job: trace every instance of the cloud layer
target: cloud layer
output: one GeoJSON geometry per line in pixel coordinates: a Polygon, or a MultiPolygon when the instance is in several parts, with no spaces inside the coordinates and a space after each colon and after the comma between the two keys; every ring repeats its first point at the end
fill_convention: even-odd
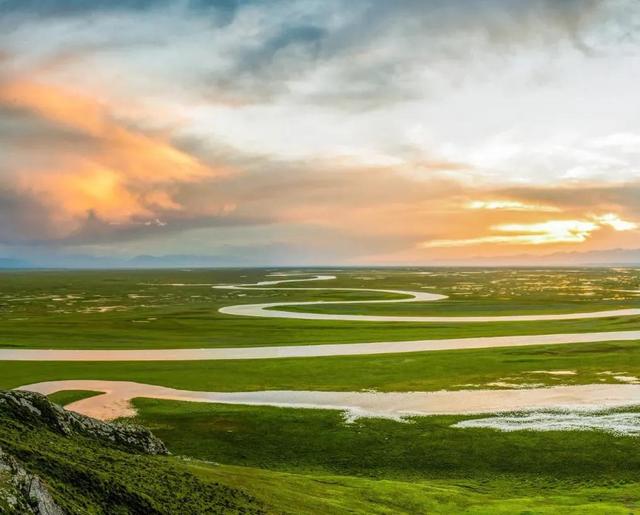
{"type": "Polygon", "coordinates": [[[230,263],[257,248],[270,248],[270,262],[413,263],[476,255],[504,255],[637,246],[640,218],[640,113],[635,84],[640,82],[640,8],[636,2],[620,0],[566,1],[530,0],[354,2],[324,1],[151,1],[81,2],[0,0],[0,252],[18,258],[48,252],[130,256],[147,253],[227,256],[230,263]]]}

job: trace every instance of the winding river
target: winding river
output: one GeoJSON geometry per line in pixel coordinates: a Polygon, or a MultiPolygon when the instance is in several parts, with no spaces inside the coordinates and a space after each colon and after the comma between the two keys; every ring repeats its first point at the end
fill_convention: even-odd
{"type": "MultiPolygon", "coordinates": [[[[243,316],[313,320],[384,322],[418,322],[461,323],[570,320],[603,318],[640,315],[640,309],[623,309],[562,314],[513,315],[505,316],[406,316],[398,315],[388,316],[295,312],[276,309],[285,306],[300,306],[358,304],[399,303],[428,302],[446,299],[448,296],[431,293],[399,290],[348,288],[277,288],[278,290],[293,291],[359,291],[402,295],[407,298],[391,300],[375,300],[284,302],[233,305],[221,308],[219,311],[224,314],[243,316]]],[[[336,279],[334,275],[318,275],[313,278],[266,281],[250,284],[224,286],[220,285],[212,286],[218,289],[271,290],[274,285],[285,282],[308,281],[320,281],[336,279]]]]}
{"type": "MultiPolygon", "coordinates": [[[[341,344],[331,344],[230,348],[110,350],[20,349],[0,349],[0,360],[15,361],[166,361],[260,359],[358,355],[524,346],[640,340],[640,330],[604,332],[480,337],[341,344]]],[[[319,275],[309,278],[267,280],[251,284],[229,285],[202,285],[174,284],[166,285],[174,287],[205,286],[220,289],[247,290],[344,291],[358,291],[399,294],[407,298],[391,300],[381,300],[286,302],[234,305],[223,307],[218,311],[226,315],[315,320],[382,322],[443,322],[448,323],[542,321],[603,318],[640,315],[640,309],[623,309],[581,313],[467,317],[445,316],[381,316],[326,314],[283,311],[276,308],[286,306],[304,306],[332,304],[358,304],[418,302],[443,300],[447,296],[431,293],[394,290],[346,288],[276,288],[280,283],[319,281],[327,281],[337,279],[332,275],[319,275]]]]}
{"type": "Polygon", "coordinates": [[[622,384],[604,384],[561,386],[510,390],[491,390],[487,389],[425,392],[362,392],[294,391],[213,392],[183,390],[126,381],[78,380],[44,382],[22,386],[21,390],[33,391],[48,395],[59,391],[74,390],[97,391],[103,394],[73,402],[68,405],[68,409],[99,419],[110,419],[135,415],[131,400],[139,397],[179,401],[338,410],[346,412],[348,418],[373,417],[398,419],[409,416],[500,413],[526,410],[557,409],[576,411],[590,411],[625,407],[637,405],[640,399],[640,385],[622,384]]]}
{"type": "MultiPolygon", "coordinates": [[[[110,419],[136,415],[130,400],[140,397],[182,401],[339,410],[345,412],[347,420],[370,416],[395,419],[427,415],[507,413],[503,417],[462,421],[456,427],[491,427],[504,430],[599,429],[619,434],[640,434],[640,417],[635,413],[601,414],[602,410],[635,406],[640,403],[640,384],[596,384],[514,389],[483,389],[425,392],[373,392],[289,391],[215,392],[191,391],[125,381],[83,380],[63,380],[24,385],[20,389],[49,394],[65,390],[88,390],[102,392],[96,396],[74,402],[67,407],[74,411],[100,419],[110,419]],[[529,415],[516,416],[508,412],[525,411],[529,415]],[[565,410],[551,413],[539,410],[565,410]]],[[[121,350],[74,350],[0,349],[0,360],[67,361],[161,361],[253,359],[356,355],[501,347],[640,340],[640,330],[591,333],[485,337],[347,344],[281,346],[240,348],[121,350]]],[[[563,320],[640,315],[640,309],[627,309],[582,313],[535,315],[464,317],[378,316],[304,313],[279,310],[282,306],[307,306],[323,304],[358,304],[438,301],[447,297],[438,294],[395,290],[340,288],[273,288],[279,284],[288,282],[333,280],[336,276],[318,275],[310,278],[269,280],[251,284],[229,285],[206,285],[172,284],[167,286],[203,286],[221,289],[270,289],[304,291],[364,291],[402,295],[406,298],[392,300],[287,302],[236,305],[221,308],[220,312],[228,315],[300,319],[381,322],[487,322],[563,320]]]]}

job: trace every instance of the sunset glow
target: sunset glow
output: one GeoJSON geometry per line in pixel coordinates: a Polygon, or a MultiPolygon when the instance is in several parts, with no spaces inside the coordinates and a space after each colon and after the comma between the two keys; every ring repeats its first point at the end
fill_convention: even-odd
{"type": "Polygon", "coordinates": [[[488,2],[469,10],[465,2],[435,2],[424,7],[405,1],[383,7],[372,1],[347,11],[341,2],[270,2],[212,3],[117,2],[92,7],[91,2],[66,8],[29,2],[3,3],[0,44],[1,255],[27,259],[33,252],[63,260],[115,256],[124,260],[139,254],[215,256],[220,263],[251,262],[257,255],[274,264],[428,264],[464,259],[553,254],[640,247],[640,115],[636,87],[640,80],[640,42],[634,28],[640,17],[636,2],[488,2]]]}
{"type": "Polygon", "coordinates": [[[560,211],[560,209],[555,207],[540,205],[526,204],[519,201],[499,200],[491,200],[489,201],[473,201],[467,204],[468,209],[481,210],[495,210],[518,211],[554,212],[560,211]]]}

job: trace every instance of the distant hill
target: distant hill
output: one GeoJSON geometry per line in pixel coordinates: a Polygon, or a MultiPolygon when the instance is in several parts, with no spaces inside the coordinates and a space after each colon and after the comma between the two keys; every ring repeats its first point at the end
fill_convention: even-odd
{"type": "Polygon", "coordinates": [[[219,257],[213,256],[187,255],[164,255],[160,256],[146,255],[139,255],[127,260],[122,263],[122,266],[128,266],[136,268],[161,268],[184,267],[208,267],[221,266],[222,261],[219,257]]]}
{"type": "Polygon", "coordinates": [[[606,250],[582,252],[559,252],[542,256],[529,254],[510,256],[475,257],[436,263],[440,265],[466,266],[470,265],[491,266],[640,266],[640,249],[610,249],[606,250]]]}
{"type": "MultiPolygon", "coordinates": [[[[89,269],[130,268],[198,268],[240,266],[279,266],[277,260],[271,258],[262,263],[255,262],[255,255],[248,254],[241,259],[227,256],[178,254],[158,255],[139,255],[129,258],[83,255],[58,255],[30,260],[0,257],[0,269],[53,268],[89,269]]],[[[522,254],[511,256],[472,257],[461,259],[452,259],[428,261],[420,264],[427,266],[640,266],[640,248],[636,249],[612,249],[584,252],[561,252],[545,255],[522,254]]],[[[304,266],[344,266],[339,263],[323,262],[325,263],[304,263],[304,266]]],[[[361,266],[367,266],[366,262],[361,266]]]]}
{"type": "Polygon", "coordinates": [[[168,268],[229,266],[229,262],[215,256],[185,255],[164,255],[160,256],[146,255],[141,255],[130,258],[115,258],[99,256],[81,255],[60,255],[37,259],[32,262],[24,260],[9,258],[0,258],[0,269],[52,268],[89,269],[132,268],[168,268]]]}

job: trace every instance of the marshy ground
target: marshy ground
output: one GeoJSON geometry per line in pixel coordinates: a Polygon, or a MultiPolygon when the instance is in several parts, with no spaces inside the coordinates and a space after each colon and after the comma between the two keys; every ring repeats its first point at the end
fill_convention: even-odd
{"type": "MultiPolygon", "coordinates": [[[[175,454],[195,461],[183,462],[196,473],[244,489],[273,508],[291,512],[430,512],[510,513],[527,510],[533,513],[575,512],[628,513],[640,507],[640,462],[635,459],[638,440],[632,429],[639,419],[640,398],[622,408],[593,411],[596,422],[580,426],[573,413],[535,414],[536,420],[505,421],[505,414],[410,416],[401,421],[372,418],[347,419],[341,410],[203,403],[139,398],[133,400],[137,421],[151,428],[175,454]],[[623,425],[632,431],[615,431],[623,425]]],[[[640,316],[627,314],[602,318],[540,321],[452,322],[389,322],[261,318],[220,313],[220,308],[231,305],[291,302],[280,309],[295,312],[382,316],[521,316],[640,309],[640,270],[632,268],[602,269],[396,269],[286,270],[297,278],[335,274],[336,279],[317,284],[291,282],[266,289],[219,289],[211,286],[278,280],[282,270],[218,270],[34,272],[3,272],[0,299],[0,345],[5,349],[163,349],[234,348],[451,339],[461,338],[640,331],[640,316]],[[354,289],[400,290],[432,293],[449,297],[435,302],[293,305],[297,302],[322,301],[398,300],[402,295],[354,289]],[[307,290],[311,285],[352,290],[307,290]]],[[[307,357],[275,359],[158,361],[0,361],[0,387],[9,388],[47,381],[76,380],[130,381],[178,389],[211,392],[299,391],[354,392],[519,391],[581,385],[598,391],[598,385],[634,387],[640,380],[640,348],[637,340],[619,341],[610,341],[370,355],[307,357]]],[[[89,397],[93,391],[66,391],[53,395],[65,405],[89,397]]]]}

